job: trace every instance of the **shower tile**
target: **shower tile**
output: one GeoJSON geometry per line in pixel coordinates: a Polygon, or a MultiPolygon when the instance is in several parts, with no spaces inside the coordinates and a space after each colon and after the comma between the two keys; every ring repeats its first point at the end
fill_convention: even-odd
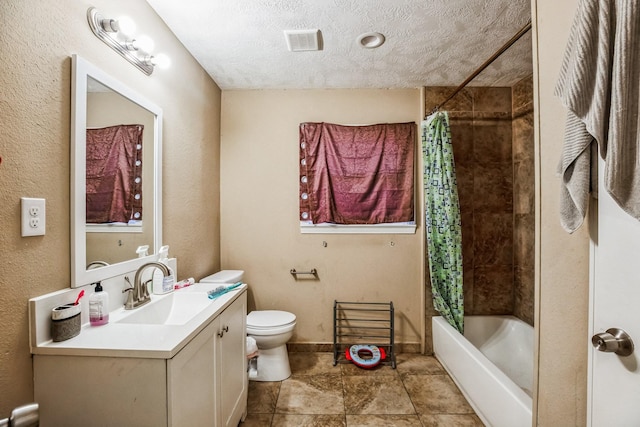
{"type": "Polygon", "coordinates": [[[494,87],[473,87],[472,89],[474,104],[474,112],[508,112],[510,115],[512,110],[511,87],[500,88],[494,87]]]}
{"type": "Polygon", "coordinates": [[[514,217],[514,265],[524,267],[533,267],[534,263],[535,236],[534,233],[534,216],[532,212],[531,214],[516,214],[514,217]]]}
{"type": "MultiPolygon", "coordinates": [[[[435,106],[439,104],[447,98],[455,89],[455,87],[425,87],[425,111],[429,114],[435,106]]],[[[464,89],[447,103],[445,108],[442,109],[451,112],[473,112],[473,99],[469,89],[464,89]]]]}
{"type": "Polygon", "coordinates": [[[473,211],[474,195],[474,171],[472,167],[461,166],[456,168],[456,178],[460,207],[462,213],[466,212],[470,213],[473,211]]]}
{"type": "Polygon", "coordinates": [[[493,314],[512,314],[514,303],[513,272],[513,267],[510,265],[493,265],[484,267],[475,267],[474,296],[474,314],[484,315],[493,314]]]}
{"type": "Polygon", "coordinates": [[[333,353],[289,353],[289,358],[292,376],[327,374],[340,374],[340,368],[337,366],[333,366],[333,353]]]}
{"type": "MultiPolygon", "coordinates": [[[[512,213],[474,213],[474,266],[497,265],[508,265],[512,264],[513,256],[513,218],[512,213]]],[[[478,280],[477,275],[474,280],[478,280]]]]}
{"type": "Polygon", "coordinates": [[[474,313],[474,301],[473,297],[474,281],[474,269],[472,264],[464,268],[463,275],[464,313],[469,315],[474,313]]]}
{"type": "Polygon", "coordinates": [[[514,276],[514,290],[515,294],[514,307],[514,315],[524,321],[533,326],[534,324],[534,300],[535,296],[534,291],[534,272],[533,267],[517,267],[516,265],[514,276]]]}
{"type": "Polygon", "coordinates": [[[522,111],[523,109],[532,108],[533,100],[533,76],[531,75],[524,78],[519,82],[515,84],[512,88],[512,110],[514,111],[514,115],[517,115],[519,111],[522,111]]]}
{"type": "Polygon", "coordinates": [[[483,166],[477,165],[475,169],[473,184],[474,202],[474,212],[511,212],[513,204],[513,166],[510,161],[488,166],[483,166]]]}
{"type": "Polygon", "coordinates": [[[274,412],[281,385],[281,382],[263,382],[249,381],[247,412],[251,414],[270,414],[274,412]]]}
{"type": "Polygon", "coordinates": [[[343,376],[344,392],[344,398],[345,412],[348,414],[415,414],[414,408],[401,380],[398,376],[343,376]]]}
{"type": "Polygon", "coordinates": [[[249,413],[246,418],[244,422],[241,423],[242,427],[263,427],[270,426],[272,421],[273,415],[272,413],[266,414],[255,414],[249,413]]]}
{"type": "Polygon", "coordinates": [[[440,415],[422,415],[420,418],[424,427],[484,427],[484,425],[476,415],[457,415],[442,414],[440,415]]]}
{"type": "Polygon", "coordinates": [[[513,209],[515,214],[533,214],[535,205],[535,193],[534,170],[533,162],[527,161],[519,161],[514,163],[513,202],[514,204],[513,209]]]}
{"type": "Polygon", "coordinates": [[[497,121],[507,123],[511,123],[512,115],[511,111],[497,112],[481,111],[477,111],[473,113],[474,126],[477,128],[488,125],[493,125],[497,121]]]}
{"type": "Polygon", "coordinates": [[[439,375],[445,373],[444,369],[434,356],[418,355],[402,354],[397,356],[397,371],[401,376],[411,374],[420,374],[439,375]]]}
{"type": "Polygon", "coordinates": [[[275,414],[271,425],[279,427],[346,427],[347,425],[344,415],[293,415],[275,414]]]}
{"type": "Polygon", "coordinates": [[[417,415],[347,415],[346,418],[348,427],[378,427],[382,426],[393,427],[422,427],[422,423],[417,415]]]}
{"type": "Polygon", "coordinates": [[[406,388],[419,415],[430,414],[473,414],[474,412],[449,376],[445,375],[407,375],[403,379],[406,388]]]}
{"type": "Polygon", "coordinates": [[[534,138],[533,117],[531,113],[518,118],[513,121],[513,155],[514,161],[528,160],[532,162],[534,161],[534,138]]]}
{"type": "Polygon", "coordinates": [[[292,377],[282,383],[276,406],[276,414],[344,414],[344,406],[341,375],[327,374],[317,375],[292,377]]]}
{"type": "Polygon", "coordinates": [[[513,131],[511,122],[501,122],[495,121],[495,122],[478,128],[474,135],[473,145],[475,166],[484,166],[493,165],[497,163],[510,163],[512,160],[512,137],[513,131]]]}
{"type": "Polygon", "coordinates": [[[457,169],[459,166],[468,167],[473,165],[474,157],[473,159],[474,150],[473,152],[474,137],[473,120],[453,119],[450,122],[455,164],[457,169]]]}

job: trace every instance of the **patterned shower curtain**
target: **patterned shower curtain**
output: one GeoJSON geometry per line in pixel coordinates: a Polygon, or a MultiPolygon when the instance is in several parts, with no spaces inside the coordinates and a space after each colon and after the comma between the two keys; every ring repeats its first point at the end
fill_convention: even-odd
{"type": "Polygon", "coordinates": [[[464,325],[462,244],[461,221],[453,152],[448,114],[444,112],[436,112],[422,122],[422,145],[424,165],[423,181],[424,185],[425,215],[426,235],[428,247],[429,267],[434,307],[453,327],[463,334],[464,325]]]}

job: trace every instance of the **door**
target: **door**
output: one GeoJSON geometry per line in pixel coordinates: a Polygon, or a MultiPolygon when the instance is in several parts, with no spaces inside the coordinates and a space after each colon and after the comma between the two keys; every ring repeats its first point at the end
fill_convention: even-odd
{"type": "MultiPolygon", "coordinates": [[[[590,426],[595,427],[615,426],[622,427],[640,426],[640,245],[640,222],[623,212],[603,188],[603,173],[599,173],[597,214],[592,216],[591,233],[596,235],[592,242],[591,263],[590,322],[591,335],[603,332],[610,328],[618,328],[624,330],[634,342],[636,348],[630,356],[621,356],[612,352],[597,351],[590,343],[589,368],[589,402],[588,421],[590,426]]],[[[603,171],[603,161],[599,159],[599,170],[603,171]]]]}

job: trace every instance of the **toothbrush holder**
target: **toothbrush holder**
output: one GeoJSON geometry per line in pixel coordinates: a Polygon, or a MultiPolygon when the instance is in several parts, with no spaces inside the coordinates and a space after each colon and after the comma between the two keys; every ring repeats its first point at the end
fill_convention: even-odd
{"type": "Polygon", "coordinates": [[[81,327],[81,310],[80,305],[75,305],[72,303],[52,308],[51,321],[51,337],[54,342],[58,342],[66,340],[76,336],[80,333],[81,327]]]}

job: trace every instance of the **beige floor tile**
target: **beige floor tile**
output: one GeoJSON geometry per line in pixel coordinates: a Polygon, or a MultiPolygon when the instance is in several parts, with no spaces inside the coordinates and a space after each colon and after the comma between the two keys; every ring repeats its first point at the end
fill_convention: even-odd
{"type": "Polygon", "coordinates": [[[448,375],[405,375],[401,378],[418,413],[422,415],[427,414],[473,414],[473,411],[455,384],[448,375]]]}
{"type": "Polygon", "coordinates": [[[342,383],[342,379],[340,375],[333,375],[326,374],[322,375],[298,376],[289,378],[288,380],[282,382],[277,402],[276,409],[276,414],[344,414],[344,405],[342,383]]]}
{"type": "Polygon", "coordinates": [[[352,363],[344,363],[339,365],[341,369],[342,375],[349,376],[397,376],[398,374],[397,369],[393,369],[390,365],[379,365],[371,369],[364,369],[357,366],[352,363]]]}
{"type": "Polygon", "coordinates": [[[276,414],[273,418],[272,426],[277,427],[346,427],[345,415],[292,415],[276,414]]]}
{"type": "Polygon", "coordinates": [[[347,427],[379,427],[383,426],[388,427],[423,427],[417,415],[346,415],[347,423],[347,427]]]}
{"type": "Polygon", "coordinates": [[[445,370],[435,357],[417,354],[402,354],[397,356],[397,370],[400,375],[409,374],[445,374],[445,370]]]}
{"type": "Polygon", "coordinates": [[[239,424],[239,426],[244,427],[268,427],[271,425],[271,421],[273,417],[273,414],[253,414],[249,413],[246,418],[244,422],[239,424]]]}
{"type": "Polygon", "coordinates": [[[247,413],[254,414],[260,413],[265,414],[273,414],[275,410],[277,400],[281,385],[281,382],[265,382],[249,381],[247,413]]]}
{"type": "Polygon", "coordinates": [[[484,427],[484,425],[476,415],[462,415],[441,414],[437,415],[422,415],[420,418],[424,427],[484,427]]]}
{"type": "Polygon", "coordinates": [[[347,414],[415,414],[416,412],[408,395],[400,379],[396,376],[343,376],[345,410],[347,414]]]}
{"type": "Polygon", "coordinates": [[[333,353],[289,353],[289,358],[292,375],[296,376],[303,375],[332,374],[341,374],[339,366],[333,366],[333,353]]]}

